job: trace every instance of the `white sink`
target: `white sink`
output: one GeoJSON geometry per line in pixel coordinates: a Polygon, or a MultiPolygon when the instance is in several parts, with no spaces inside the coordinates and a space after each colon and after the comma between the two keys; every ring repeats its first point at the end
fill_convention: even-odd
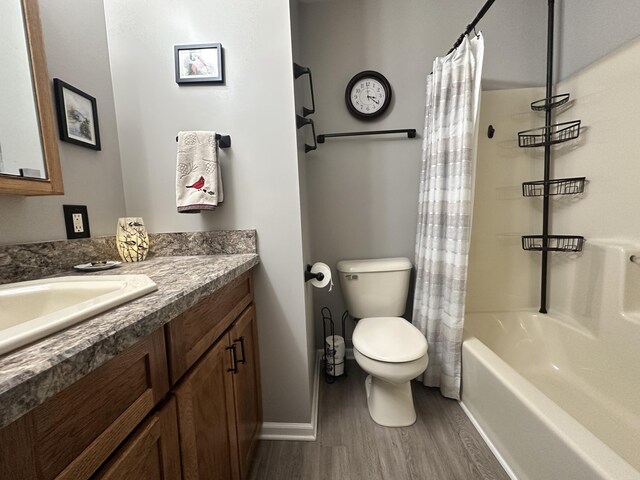
{"type": "Polygon", "coordinates": [[[106,275],[102,276],[70,276],[0,285],[0,355],[7,352],[56,332],[95,315],[156,290],[157,286],[147,275],[106,275]]]}

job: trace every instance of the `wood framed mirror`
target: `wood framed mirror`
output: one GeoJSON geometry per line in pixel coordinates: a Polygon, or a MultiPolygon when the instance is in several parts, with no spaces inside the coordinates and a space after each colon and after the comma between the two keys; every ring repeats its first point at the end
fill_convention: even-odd
{"type": "Polygon", "coordinates": [[[0,122],[5,132],[0,131],[0,194],[29,195],[55,195],[64,193],[52,99],[39,12],[38,0],[3,0],[0,13],[11,28],[2,28],[6,35],[13,35],[8,39],[4,37],[0,43],[0,49],[8,49],[7,53],[0,51],[0,58],[16,58],[14,63],[20,64],[20,53],[24,54],[26,66],[12,65],[8,62],[3,76],[6,82],[16,89],[21,89],[19,93],[11,92],[9,88],[2,87],[9,97],[0,102],[7,110],[3,108],[0,115],[12,116],[12,121],[0,122]],[[17,168],[28,161],[37,168],[17,168]],[[10,74],[19,68],[26,78],[10,74]],[[13,120],[14,115],[21,118],[25,125],[16,125],[17,121],[13,120]],[[26,130],[34,132],[27,138],[26,130]],[[4,149],[4,160],[1,154],[4,149]]]}

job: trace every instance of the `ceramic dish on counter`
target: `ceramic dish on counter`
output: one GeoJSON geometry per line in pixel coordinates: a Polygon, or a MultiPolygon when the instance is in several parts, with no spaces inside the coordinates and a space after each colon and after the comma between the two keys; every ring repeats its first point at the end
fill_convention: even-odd
{"type": "Polygon", "coordinates": [[[73,268],[80,271],[97,271],[106,270],[110,269],[115,268],[121,265],[121,261],[100,261],[96,262],[92,262],[84,264],[75,265],[73,268]]]}

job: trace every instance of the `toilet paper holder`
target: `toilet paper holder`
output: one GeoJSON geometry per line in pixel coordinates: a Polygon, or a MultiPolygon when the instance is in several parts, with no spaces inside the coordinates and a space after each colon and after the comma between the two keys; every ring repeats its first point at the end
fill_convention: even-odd
{"type": "Polygon", "coordinates": [[[312,265],[308,264],[307,263],[306,269],[304,272],[305,283],[306,282],[310,281],[309,280],[316,279],[321,282],[324,278],[324,274],[321,272],[315,273],[311,273],[312,265]]]}
{"type": "Polygon", "coordinates": [[[332,384],[341,376],[347,377],[346,358],[346,353],[343,348],[342,362],[336,363],[336,338],[342,338],[344,348],[346,339],[345,320],[349,316],[347,310],[343,313],[341,321],[342,325],[341,335],[337,336],[331,310],[325,306],[321,310],[323,325],[323,333],[324,351],[322,357],[322,368],[326,383],[332,384]],[[326,342],[330,337],[332,339],[331,346],[334,349],[331,353],[326,342]],[[338,367],[341,367],[341,371],[339,372],[338,367]]]}

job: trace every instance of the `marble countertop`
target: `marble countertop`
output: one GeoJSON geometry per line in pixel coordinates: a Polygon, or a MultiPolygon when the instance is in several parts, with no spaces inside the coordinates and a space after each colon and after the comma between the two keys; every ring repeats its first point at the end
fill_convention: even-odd
{"type": "Polygon", "coordinates": [[[259,263],[259,256],[255,254],[230,254],[226,255],[212,255],[157,257],[138,263],[124,264],[119,268],[89,274],[69,272],[74,275],[88,275],[147,274],[158,286],[158,290],[101,314],[25,347],[0,357],[0,428],[10,423],[81,378],[149,334],[259,263]]]}

